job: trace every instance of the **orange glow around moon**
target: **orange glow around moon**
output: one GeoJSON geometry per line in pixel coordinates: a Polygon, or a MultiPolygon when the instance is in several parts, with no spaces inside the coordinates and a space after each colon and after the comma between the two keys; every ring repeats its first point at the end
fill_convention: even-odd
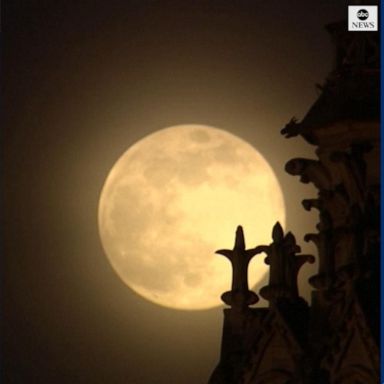
{"type": "MultiPolygon", "coordinates": [[[[112,168],[106,180],[100,196],[98,218],[100,235],[105,252],[117,275],[134,291],[151,302],[171,308],[189,310],[207,309],[221,304],[220,295],[231,287],[231,270],[229,261],[213,252],[220,248],[232,248],[237,224],[244,227],[248,247],[270,243],[271,227],[278,221],[285,225],[285,210],[282,192],[272,168],[256,149],[243,140],[223,130],[201,125],[178,125],[161,130],[147,136],[130,147],[118,160],[112,168]]],[[[261,255],[251,262],[249,274],[250,286],[256,285],[266,273],[267,268],[261,255]]]]}

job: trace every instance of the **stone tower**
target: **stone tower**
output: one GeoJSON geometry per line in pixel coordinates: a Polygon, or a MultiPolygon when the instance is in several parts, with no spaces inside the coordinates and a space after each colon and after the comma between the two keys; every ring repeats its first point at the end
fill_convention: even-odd
{"type": "Polygon", "coordinates": [[[271,244],[247,250],[241,227],[237,230],[234,250],[217,251],[231,260],[233,268],[233,281],[231,291],[224,293],[221,299],[231,307],[224,309],[224,322],[220,360],[209,380],[211,384],[377,384],[379,380],[379,346],[380,229],[380,137],[379,120],[380,104],[379,37],[377,32],[347,32],[346,22],[339,22],[326,26],[337,49],[334,67],[323,85],[318,86],[322,93],[301,122],[293,118],[280,132],[288,139],[299,135],[316,148],[317,159],[294,158],[287,162],[285,168],[288,173],[299,177],[301,182],[314,184],[318,191],[317,196],[310,196],[302,201],[304,210],[318,210],[317,232],[305,234],[304,241],[315,242],[317,255],[302,255],[293,233],[284,234],[279,222],[273,227],[271,244]],[[269,302],[268,308],[250,308],[259,297],[247,288],[247,266],[250,259],[261,253],[266,254],[266,262],[270,267],[269,285],[260,289],[260,295],[269,302]],[[297,287],[297,277],[300,267],[306,262],[314,262],[314,257],[318,259],[318,272],[308,280],[313,289],[310,305],[300,297],[297,287]]]}

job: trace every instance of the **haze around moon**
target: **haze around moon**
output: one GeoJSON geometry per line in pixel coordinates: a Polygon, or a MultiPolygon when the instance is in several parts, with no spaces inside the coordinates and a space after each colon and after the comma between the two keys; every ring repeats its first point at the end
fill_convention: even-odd
{"type": "MultiPolygon", "coordinates": [[[[186,310],[198,310],[211,308],[221,304],[220,295],[230,289],[232,273],[229,261],[213,252],[218,249],[232,248],[237,225],[243,225],[248,248],[271,242],[271,229],[277,220],[285,226],[285,211],[283,195],[277,179],[271,167],[258,151],[242,139],[226,131],[202,125],[179,125],[163,129],[145,137],[130,147],[112,167],[101,192],[98,215],[99,232],[104,250],[112,266],[123,282],[141,296],[154,303],[170,308],[186,310]]],[[[250,287],[257,285],[265,275],[267,269],[263,256],[259,255],[251,262],[249,272],[250,287]]]]}

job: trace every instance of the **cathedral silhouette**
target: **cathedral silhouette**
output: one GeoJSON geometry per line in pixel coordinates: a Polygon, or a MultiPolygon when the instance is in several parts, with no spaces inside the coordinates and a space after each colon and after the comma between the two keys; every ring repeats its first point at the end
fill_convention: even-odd
{"type": "Polygon", "coordinates": [[[317,160],[295,158],[286,162],[285,169],[290,175],[299,176],[301,183],[312,183],[318,190],[317,196],[302,200],[303,210],[318,210],[317,232],[305,234],[304,241],[313,242],[318,250],[316,255],[302,255],[293,233],[285,233],[278,222],[272,230],[272,243],[246,250],[242,227],[237,228],[234,250],[217,250],[231,261],[233,270],[232,289],[222,295],[222,300],[230,307],[225,309],[220,359],[209,380],[210,384],[379,384],[380,266],[380,101],[379,36],[377,32],[348,32],[346,20],[326,25],[336,49],[335,65],[323,85],[319,86],[320,96],[300,123],[294,118],[280,131],[287,139],[300,136],[316,148],[317,160]],[[269,265],[269,284],[258,292],[269,304],[268,308],[253,308],[249,306],[258,301],[258,295],[248,289],[247,266],[253,256],[262,252],[266,254],[265,262],[269,265]],[[313,262],[316,257],[319,266],[317,273],[308,280],[312,288],[311,304],[307,303],[298,293],[297,278],[301,266],[307,262],[313,262]]]}

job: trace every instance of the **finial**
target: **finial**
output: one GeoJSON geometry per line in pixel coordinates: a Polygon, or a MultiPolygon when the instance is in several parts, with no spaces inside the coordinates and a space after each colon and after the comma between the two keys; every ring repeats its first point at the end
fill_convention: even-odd
{"type": "Polygon", "coordinates": [[[279,242],[283,240],[284,236],[283,230],[281,224],[278,222],[274,225],[272,233],[272,238],[274,242],[279,242]]]}
{"type": "Polygon", "coordinates": [[[269,285],[261,289],[260,293],[266,300],[272,301],[282,297],[294,299],[299,297],[297,282],[297,276],[300,269],[305,262],[313,263],[315,260],[312,255],[296,255],[301,251],[300,246],[296,245],[296,240],[293,234],[289,232],[284,236],[283,229],[278,221],[273,228],[272,235],[273,242],[268,246],[259,246],[255,248],[257,253],[263,252],[267,254],[265,261],[270,267],[270,272],[269,285]]]}
{"type": "Polygon", "coordinates": [[[232,265],[233,274],[232,281],[232,290],[225,292],[222,296],[222,301],[237,310],[243,310],[249,306],[256,303],[259,299],[255,293],[249,290],[248,283],[248,265],[253,256],[259,253],[254,249],[246,250],[243,228],[238,225],[236,232],[235,244],[233,250],[222,249],[215,252],[215,253],[220,254],[228,258],[232,265]]]}

